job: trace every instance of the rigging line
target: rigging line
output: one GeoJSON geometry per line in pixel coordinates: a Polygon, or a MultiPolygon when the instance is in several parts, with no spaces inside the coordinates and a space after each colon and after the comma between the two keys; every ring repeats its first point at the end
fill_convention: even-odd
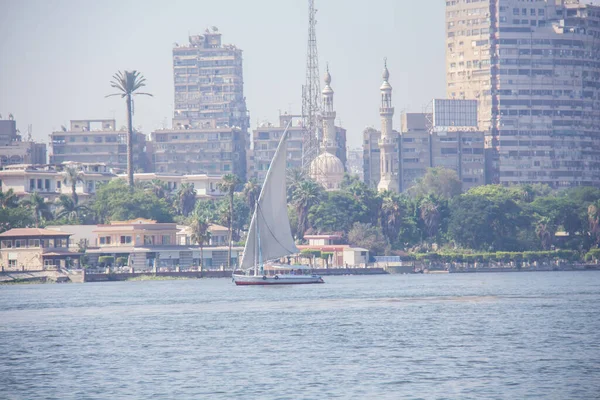
{"type": "MultiPolygon", "coordinates": [[[[285,250],[292,254],[296,253],[296,251],[292,251],[282,244],[273,233],[267,223],[262,224],[267,227],[268,230],[271,235],[280,246],[285,250]]],[[[261,205],[258,205],[257,209],[262,215],[262,210],[260,206],[261,205]]]]}

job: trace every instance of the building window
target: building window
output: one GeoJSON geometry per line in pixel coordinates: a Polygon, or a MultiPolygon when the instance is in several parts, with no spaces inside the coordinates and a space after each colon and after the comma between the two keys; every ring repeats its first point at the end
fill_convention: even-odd
{"type": "Polygon", "coordinates": [[[60,181],[56,181],[56,185],[57,189],[61,189],[62,182],[60,181]]]}
{"type": "Polygon", "coordinates": [[[35,179],[30,179],[30,190],[35,190],[35,179]]]}
{"type": "Polygon", "coordinates": [[[12,248],[12,240],[2,240],[0,243],[1,248],[12,248]]]}
{"type": "Polygon", "coordinates": [[[111,237],[109,236],[102,236],[104,237],[100,237],[100,244],[104,244],[108,245],[111,244],[111,237]]]}
{"type": "Polygon", "coordinates": [[[14,242],[14,247],[17,248],[22,248],[26,247],[26,240],[24,239],[16,239],[14,242]]]}
{"type": "Polygon", "coordinates": [[[38,239],[29,239],[29,243],[28,246],[31,247],[40,247],[40,240],[38,239]]]}
{"type": "Polygon", "coordinates": [[[121,236],[120,239],[120,243],[123,244],[130,244],[132,241],[132,237],[130,236],[121,236]]]}
{"type": "Polygon", "coordinates": [[[17,266],[17,260],[13,260],[15,259],[12,260],[8,260],[8,266],[11,268],[16,268],[17,266]]]}
{"type": "Polygon", "coordinates": [[[153,241],[153,236],[149,235],[145,235],[144,238],[144,245],[153,245],[154,239],[153,241]]]}
{"type": "Polygon", "coordinates": [[[162,243],[163,245],[167,245],[171,244],[170,241],[171,243],[170,239],[170,235],[162,235],[162,243]]]}

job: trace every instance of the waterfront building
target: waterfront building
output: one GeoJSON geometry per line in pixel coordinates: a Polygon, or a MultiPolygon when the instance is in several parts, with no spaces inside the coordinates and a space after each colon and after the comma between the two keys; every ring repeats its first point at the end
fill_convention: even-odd
{"type": "MultiPolygon", "coordinates": [[[[253,146],[251,159],[248,176],[253,177],[261,184],[264,180],[265,176],[282,134],[290,121],[292,121],[288,129],[288,143],[287,141],[288,154],[287,167],[291,169],[302,169],[302,163],[303,139],[302,137],[304,130],[302,123],[302,116],[284,113],[279,116],[279,122],[278,126],[268,123],[264,123],[257,127],[253,132],[253,146]]],[[[334,154],[344,163],[346,159],[346,129],[336,126],[335,129],[335,141],[336,145],[334,154]]]]}
{"type": "Polygon", "coordinates": [[[76,184],[76,192],[80,201],[85,201],[94,195],[99,185],[117,177],[104,163],[79,163],[67,162],[61,165],[13,165],[5,167],[0,171],[0,191],[6,191],[12,189],[17,196],[21,198],[27,197],[36,192],[51,202],[62,194],[71,195],[72,191],[70,184],[64,184],[64,168],[68,166],[76,168],[79,172],[82,180],[76,184]]]}
{"type": "Polygon", "coordinates": [[[321,147],[321,154],[310,163],[309,174],[312,179],[323,186],[327,190],[339,190],[345,173],[345,167],[341,160],[335,154],[338,147],[336,140],[335,120],[336,114],[333,103],[333,98],[334,92],[330,86],[331,80],[331,76],[328,69],[324,77],[325,86],[322,92],[323,108],[322,118],[323,120],[323,141],[321,147]]]}
{"type": "Polygon", "coordinates": [[[387,64],[385,64],[383,74],[383,82],[380,88],[381,94],[380,115],[382,128],[379,142],[380,156],[380,178],[377,187],[378,191],[388,191],[399,192],[398,175],[398,170],[394,161],[394,154],[397,149],[398,138],[393,130],[393,120],[394,109],[392,106],[392,86],[388,83],[390,73],[387,68],[387,64]]]}
{"type": "Polygon", "coordinates": [[[223,127],[215,127],[213,128],[203,128],[163,129],[152,132],[148,144],[148,151],[151,156],[151,163],[154,173],[223,175],[229,173],[237,175],[240,179],[245,180],[246,176],[246,133],[239,128],[223,127]]]}
{"type": "MultiPolygon", "coordinates": [[[[169,268],[173,267],[188,268],[192,266],[198,266],[200,262],[200,246],[193,244],[180,244],[182,240],[185,241],[185,236],[175,223],[157,223],[156,221],[139,218],[131,221],[114,221],[107,225],[98,225],[94,231],[97,245],[86,250],[91,265],[97,265],[99,256],[113,256],[115,261],[119,258],[127,258],[127,265],[136,269],[147,269],[155,266],[169,268]]],[[[228,265],[227,260],[228,247],[205,245],[203,249],[203,267],[208,268],[220,268],[228,265]]],[[[244,248],[232,246],[232,265],[235,265],[244,248]]]]}
{"type": "Polygon", "coordinates": [[[406,112],[401,114],[401,131],[400,184],[401,191],[405,191],[412,187],[420,178],[424,176],[428,168],[432,167],[431,150],[432,138],[430,134],[430,128],[428,120],[432,117],[425,113],[408,113],[406,112]]]}
{"type": "Polygon", "coordinates": [[[243,91],[243,79],[242,50],[231,44],[222,44],[221,33],[214,27],[201,35],[190,35],[188,45],[176,45],[173,49],[173,65],[175,106],[173,124],[174,128],[199,128],[236,127],[246,135],[249,125],[249,118],[243,91]]]}
{"type": "MultiPolygon", "coordinates": [[[[51,150],[49,164],[61,164],[67,162],[90,163],[102,163],[115,171],[127,171],[127,132],[125,126],[117,131],[115,120],[70,120],[70,130],[65,127],[60,131],[50,134],[50,142],[51,150]]],[[[145,134],[138,132],[133,133],[133,156],[134,170],[145,170],[147,162],[145,153],[146,139],[145,134]]]]}
{"type": "Polygon", "coordinates": [[[503,0],[467,1],[451,0],[446,2],[446,67],[447,97],[458,99],[477,99],[479,108],[479,128],[486,133],[486,143],[490,156],[488,182],[505,184],[544,183],[556,188],[583,185],[600,185],[600,108],[597,103],[600,98],[600,53],[597,48],[600,37],[600,7],[576,0],[542,1],[503,0]]]}
{"type": "Polygon", "coordinates": [[[29,138],[23,141],[22,137],[16,127],[16,122],[12,115],[6,120],[0,119],[0,168],[8,165],[25,164],[46,164],[47,160],[46,147],[46,143],[38,143],[33,141],[29,138]]]}
{"type": "Polygon", "coordinates": [[[69,250],[69,238],[72,234],[53,230],[35,228],[14,228],[0,234],[0,271],[38,271],[47,269],[68,268],[77,268],[82,253],[69,250]]]}
{"type": "Polygon", "coordinates": [[[331,253],[327,260],[321,259],[322,267],[351,267],[366,266],[369,261],[369,250],[363,248],[351,246],[343,242],[341,235],[333,234],[325,235],[305,235],[304,238],[308,241],[308,245],[298,245],[298,250],[317,250],[323,253],[331,253]]]}

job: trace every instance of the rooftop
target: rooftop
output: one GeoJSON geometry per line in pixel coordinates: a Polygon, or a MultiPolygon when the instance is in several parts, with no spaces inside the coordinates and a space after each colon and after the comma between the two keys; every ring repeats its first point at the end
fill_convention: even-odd
{"type": "Polygon", "coordinates": [[[61,232],[55,230],[51,230],[38,228],[14,228],[0,234],[0,237],[28,237],[32,236],[36,237],[41,236],[55,237],[59,236],[63,236],[67,237],[72,235],[71,233],[61,232]]]}

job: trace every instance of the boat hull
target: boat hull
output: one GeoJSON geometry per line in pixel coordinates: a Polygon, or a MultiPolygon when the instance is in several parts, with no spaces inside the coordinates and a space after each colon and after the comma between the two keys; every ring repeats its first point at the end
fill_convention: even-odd
{"type": "Polygon", "coordinates": [[[232,277],[236,285],[244,286],[249,285],[259,285],[263,286],[270,285],[283,285],[306,284],[315,284],[324,283],[323,279],[318,275],[286,275],[264,276],[259,276],[237,275],[235,273],[232,277]]]}

